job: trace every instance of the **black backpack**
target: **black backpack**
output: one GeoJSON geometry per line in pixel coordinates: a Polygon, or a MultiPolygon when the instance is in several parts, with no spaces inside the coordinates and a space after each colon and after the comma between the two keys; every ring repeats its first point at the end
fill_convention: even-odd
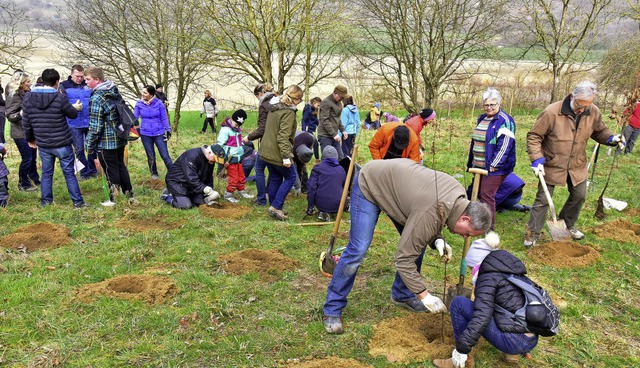
{"type": "Polygon", "coordinates": [[[560,314],[558,310],[547,293],[538,285],[527,277],[522,275],[509,274],[505,279],[516,286],[522,291],[525,298],[525,305],[513,313],[497,305],[496,306],[495,313],[501,314],[501,318],[506,318],[511,320],[515,324],[523,327],[535,334],[546,337],[558,335],[559,330],[560,314]]]}
{"type": "Polygon", "coordinates": [[[117,97],[107,96],[107,98],[112,107],[116,110],[118,120],[115,122],[114,127],[116,133],[116,137],[121,140],[128,141],[136,140],[139,137],[131,137],[130,134],[132,128],[137,125],[137,120],[129,104],[119,95],[117,97]]]}

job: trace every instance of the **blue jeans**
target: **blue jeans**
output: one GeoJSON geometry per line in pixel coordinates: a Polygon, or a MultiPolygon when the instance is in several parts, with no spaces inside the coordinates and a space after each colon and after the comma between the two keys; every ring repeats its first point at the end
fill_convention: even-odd
{"type": "MultiPolygon", "coordinates": [[[[347,304],[347,297],[353,287],[357,271],[371,244],[375,227],[381,211],[379,207],[367,200],[359,188],[359,181],[357,175],[352,189],[350,206],[351,222],[349,241],[338,263],[328,288],[327,296],[323,310],[325,316],[340,317],[347,304]]],[[[409,300],[415,298],[415,294],[409,291],[397,272],[392,288],[392,297],[397,300],[409,300]]],[[[398,231],[402,234],[403,226],[393,221],[398,231]]],[[[425,250],[416,262],[419,270],[425,250]]]]}
{"type": "Polygon", "coordinates": [[[257,154],[256,157],[254,169],[257,194],[256,202],[260,205],[266,205],[267,201],[266,196],[266,185],[265,172],[266,162],[260,159],[259,154],[257,154]]]}
{"type": "Polygon", "coordinates": [[[29,147],[28,142],[23,138],[14,138],[14,141],[21,155],[21,161],[18,174],[19,178],[18,186],[21,188],[27,188],[32,186],[32,180],[35,185],[40,185],[40,180],[38,175],[36,162],[37,158],[37,149],[29,147]]]}
{"type": "Polygon", "coordinates": [[[53,183],[52,183],[56,158],[58,158],[65,179],[68,192],[74,204],[78,205],[84,202],[77,179],[74,172],[74,160],[75,158],[72,145],[54,148],[39,148],[39,152],[42,164],[41,199],[41,205],[44,206],[53,203],[53,183]]]}
{"type": "MultiPolygon", "coordinates": [[[[488,342],[499,350],[507,354],[516,355],[530,352],[537,344],[539,338],[535,335],[530,337],[523,333],[510,333],[501,331],[497,326],[493,317],[487,326],[481,334],[488,342]]],[[[474,313],[474,302],[463,296],[455,296],[452,301],[449,309],[451,317],[452,326],[454,331],[454,335],[456,342],[464,332],[474,313]]]]}
{"type": "Polygon", "coordinates": [[[283,166],[276,165],[265,162],[267,168],[269,172],[269,181],[267,190],[271,206],[279,210],[282,209],[284,202],[296,179],[296,172],[293,165],[288,168],[283,166]]]}
{"type": "Polygon", "coordinates": [[[97,174],[97,170],[94,161],[97,157],[95,153],[91,154],[87,156],[85,153],[85,138],[89,128],[71,128],[72,135],[73,139],[73,146],[75,150],[75,154],[77,159],[85,166],[80,172],[80,176],[83,178],[88,178],[97,174]]]}
{"type": "Polygon", "coordinates": [[[156,146],[160,155],[163,160],[168,172],[173,163],[168,151],[167,143],[164,139],[164,135],[152,136],[141,135],[140,137],[144,148],[146,153],[149,168],[152,175],[158,175],[154,145],[156,146]]]}

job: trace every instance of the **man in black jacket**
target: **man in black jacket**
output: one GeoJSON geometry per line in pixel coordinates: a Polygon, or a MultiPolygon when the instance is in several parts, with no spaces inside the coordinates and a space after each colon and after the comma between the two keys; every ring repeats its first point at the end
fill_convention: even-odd
{"type": "Polygon", "coordinates": [[[221,145],[216,145],[190,149],[184,152],[174,163],[169,169],[165,179],[167,187],[161,195],[161,199],[176,208],[183,209],[187,209],[204,204],[210,205],[215,204],[220,195],[213,188],[213,171],[215,163],[224,164],[224,160],[225,152],[221,145]]]}
{"type": "Polygon", "coordinates": [[[65,95],[58,92],[58,86],[60,75],[55,69],[45,69],[42,74],[44,86],[36,87],[26,94],[24,99],[22,123],[26,140],[31,148],[39,148],[40,157],[42,162],[41,195],[41,205],[45,206],[53,203],[53,193],[52,182],[54,170],[55,158],[59,159],[69,194],[76,208],[85,207],[86,205],[81,194],[79,186],[74,170],[75,157],[72,145],[72,134],[65,118],[75,118],[79,115],[77,109],[73,107],[65,95]]]}

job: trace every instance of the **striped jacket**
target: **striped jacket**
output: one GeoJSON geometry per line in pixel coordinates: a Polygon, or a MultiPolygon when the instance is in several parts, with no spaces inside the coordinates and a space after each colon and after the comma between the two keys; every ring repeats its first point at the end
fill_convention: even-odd
{"type": "MultiPolygon", "coordinates": [[[[489,172],[488,176],[507,175],[513,171],[516,161],[516,153],[515,142],[516,126],[512,117],[501,109],[493,118],[490,123],[486,133],[485,148],[486,157],[485,164],[485,169],[489,172]],[[494,167],[496,171],[491,172],[490,167],[494,167]]],[[[473,148],[474,142],[471,140],[467,167],[472,167],[473,157],[473,148]]],[[[477,121],[478,125],[486,116],[486,114],[481,114],[477,121]]]]}

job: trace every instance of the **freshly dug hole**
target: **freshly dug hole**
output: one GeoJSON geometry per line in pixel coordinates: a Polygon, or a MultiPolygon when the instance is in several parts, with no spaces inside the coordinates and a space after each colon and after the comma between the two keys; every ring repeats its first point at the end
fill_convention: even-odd
{"type": "Polygon", "coordinates": [[[250,273],[257,273],[262,277],[269,279],[286,271],[296,269],[298,262],[287,257],[275,250],[262,250],[250,248],[245,250],[221,256],[218,260],[225,271],[236,275],[242,275],[250,273]]]}
{"type": "Polygon", "coordinates": [[[574,242],[550,242],[548,243],[543,243],[534,247],[527,252],[528,256],[537,263],[544,264],[559,268],[573,268],[582,267],[594,264],[598,262],[600,255],[596,250],[591,247],[580,245],[574,242]]]}
{"type": "Polygon", "coordinates": [[[141,300],[151,304],[162,304],[179,292],[179,290],[174,282],[171,278],[158,276],[146,275],[123,275],[97,283],[83,286],[77,293],[78,298],[82,301],[88,303],[92,301],[95,296],[103,295],[108,297],[131,300],[141,300]]]}
{"type": "Polygon", "coordinates": [[[12,248],[29,252],[45,249],[53,249],[70,243],[71,239],[69,236],[70,232],[68,228],[64,225],[55,224],[47,222],[20,227],[11,234],[4,236],[0,239],[0,246],[12,248]]]}
{"type": "Polygon", "coordinates": [[[226,203],[222,203],[217,206],[209,206],[205,205],[199,206],[199,211],[205,216],[217,219],[228,219],[233,220],[238,219],[243,216],[247,213],[251,211],[251,208],[246,206],[240,205],[234,205],[226,203]]]}

